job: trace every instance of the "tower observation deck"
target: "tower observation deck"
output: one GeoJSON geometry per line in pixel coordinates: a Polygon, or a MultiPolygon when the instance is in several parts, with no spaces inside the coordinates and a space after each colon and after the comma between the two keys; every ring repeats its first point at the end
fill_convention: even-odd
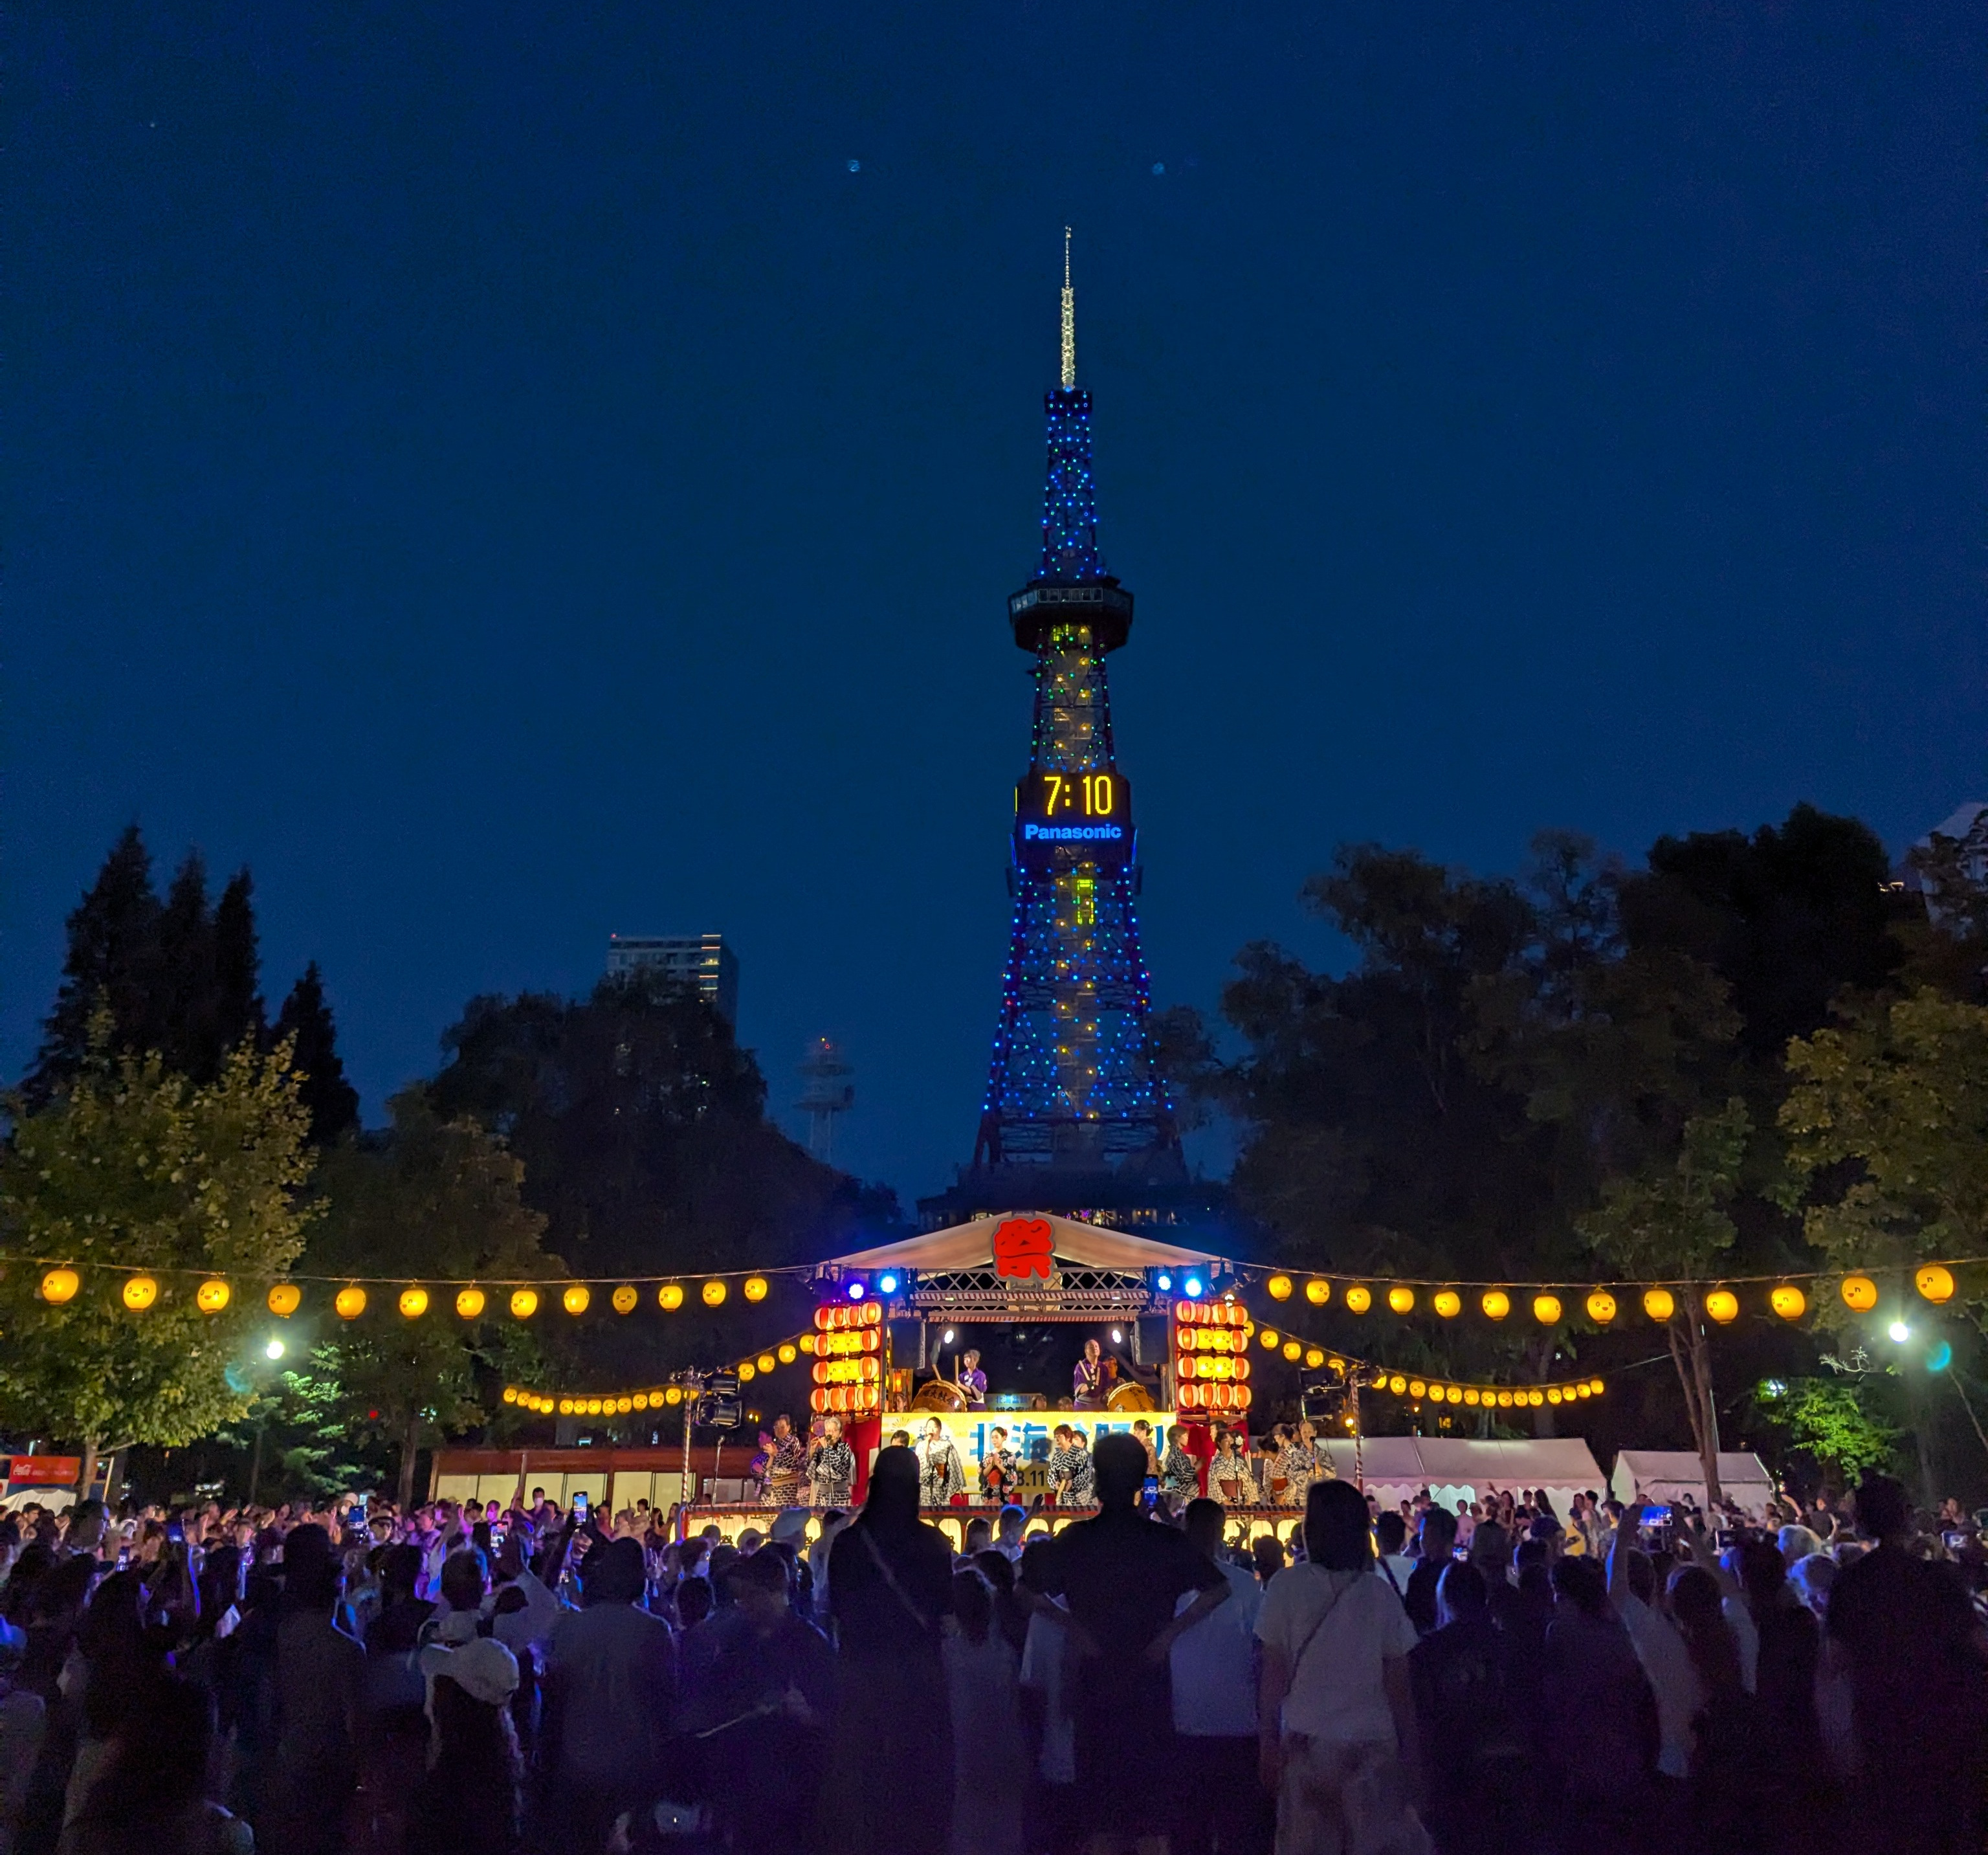
{"type": "Polygon", "coordinates": [[[1116,1220],[1173,1220],[1156,1207],[1189,1186],[1171,1098],[1155,1067],[1148,1028],[1149,979],[1141,953],[1136,905],[1141,882],[1131,786],[1115,754],[1106,658],[1129,641],[1134,597],[1107,569],[1098,544],[1090,392],[1076,383],[1074,310],[1066,233],[1061,383],[1046,394],[1047,454],[1040,556],[1036,573],[1007,603],[1015,644],[1034,658],[1034,713],[1027,769],[1016,786],[1009,881],[1014,905],[1001,1007],[973,1159],[951,1191],[922,1205],[928,1218],[1010,1208],[1097,1211],[1116,1220]]]}

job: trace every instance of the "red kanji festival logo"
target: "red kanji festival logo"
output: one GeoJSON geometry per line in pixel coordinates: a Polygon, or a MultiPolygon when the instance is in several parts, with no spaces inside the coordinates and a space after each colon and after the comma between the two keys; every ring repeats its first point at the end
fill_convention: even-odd
{"type": "Polygon", "coordinates": [[[992,1241],[995,1274],[1003,1278],[1020,1280],[1039,1278],[1046,1281],[1053,1274],[1053,1227],[1046,1217],[1007,1218],[997,1226],[992,1241]]]}

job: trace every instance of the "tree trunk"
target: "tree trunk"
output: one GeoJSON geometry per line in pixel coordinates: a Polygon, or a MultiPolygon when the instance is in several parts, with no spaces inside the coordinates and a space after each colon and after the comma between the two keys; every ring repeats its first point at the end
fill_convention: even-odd
{"type": "Polygon", "coordinates": [[[100,1438],[91,1437],[84,1440],[77,1498],[79,1501],[89,1498],[100,1460],[100,1438]]]}
{"type": "Polygon", "coordinates": [[[1718,1464],[1720,1442],[1708,1336],[1701,1320],[1693,1314],[1675,1315],[1666,1329],[1667,1337],[1679,1378],[1710,1505],[1723,1498],[1718,1464]]]}
{"type": "MultiPolygon", "coordinates": [[[[1530,1362],[1537,1382],[1544,1384],[1551,1376],[1557,1344],[1550,1335],[1535,1342],[1529,1349],[1531,1355],[1530,1362]]],[[[1535,1438],[1550,1439],[1557,1437],[1556,1408],[1544,1403],[1531,1412],[1535,1438]]]]}
{"type": "Polygon", "coordinates": [[[245,1503],[252,1508],[256,1503],[266,1427],[266,1420],[258,1426],[252,1450],[245,1503]]]}
{"type": "Polygon", "coordinates": [[[405,1427],[397,1486],[397,1501],[401,1512],[404,1516],[414,1505],[414,1486],[421,1423],[418,1413],[409,1417],[405,1427]]]}

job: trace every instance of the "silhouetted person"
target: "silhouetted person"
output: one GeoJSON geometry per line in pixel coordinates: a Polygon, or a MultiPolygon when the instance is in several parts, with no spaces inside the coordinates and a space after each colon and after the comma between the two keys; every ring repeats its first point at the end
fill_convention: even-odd
{"type": "Polygon", "coordinates": [[[1905,1548],[1911,1521],[1903,1488],[1889,1476],[1866,1476],[1856,1493],[1857,1526],[1875,1545],[1836,1578],[1829,1601],[1827,1629],[1847,1660],[1858,1762],[1852,1796],[1871,1823],[1883,1825],[1888,1855],[1973,1855],[1983,1847],[1981,1799],[1983,1725],[1988,1714],[1980,1647],[1967,1593],[1950,1564],[1916,1559],[1905,1548]]]}
{"type": "Polygon", "coordinates": [[[1077,1799],[1095,1847],[1126,1836],[1155,1843],[1166,1835],[1171,1819],[1172,1715],[1169,1657],[1174,1641],[1230,1597],[1230,1586],[1219,1568],[1181,1534],[1148,1518],[1139,1505],[1146,1472],[1145,1449],[1128,1433],[1101,1436],[1094,1454],[1097,1516],[1068,1526],[1054,1540],[1053,1574],[1070,1614],[1070,1704],[1074,1727],[1077,1799]],[[1177,1599],[1190,1592],[1201,1594],[1195,1603],[1175,1615],[1177,1599]]]}
{"type": "Polygon", "coordinates": [[[671,1726],[675,1662],[671,1630],[664,1620],[639,1608],[646,1586],[642,1547],[634,1539],[621,1538],[596,1547],[585,1562],[582,1583],[583,1609],[560,1616],[550,1637],[543,1739],[552,1784],[552,1820],[559,1823],[563,1844],[590,1855],[601,1848],[616,1816],[654,1800],[664,1775],[664,1752],[671,1726]]]}
{"type": "Polygon", "coordinates": [[[1525,1829],[1527,1790],[1526,1741],[1515,1718],[1506,1679],[1506,1643],[1489,1619],[1485,1579],[1476,1565],[1453,1560],[1442,1573],[1436,1587],[1436,1627],[1409,1653],[1408,1667],[1428,1775],[1428,1827],[1445,1853],[1513,1845],[1525,1829]]]}
{"type": "Polygon", "coordinates": [[[941,1621],[953,1608],[952,1555],[946,1535],[918,1519],[919,1461],[910,1448],[894,1446],[881,1450],[871,1470],[866,1503],[859,1517],[837,1538],[828,1562],[830,1607],[840,1650],[836,1745],[825,1823],[837,1845],[855,1855],[935,1855],[945,1846],[952,1813],[953,1761],[945,1687],[940,1655],[941,1621]]]}

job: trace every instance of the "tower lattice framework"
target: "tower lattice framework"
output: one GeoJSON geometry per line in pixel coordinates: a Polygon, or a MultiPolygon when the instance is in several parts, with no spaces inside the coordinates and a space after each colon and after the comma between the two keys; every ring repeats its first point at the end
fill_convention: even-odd
{"type": "Polygon", "coordinates": [[[1016,645],[1034,656],[1034,709],[1029,770],[1018,785],[1011,887],[1015,902],[1002,1007],[974,1161],[975,1169],[1036,1166],[1171,1171],[1182,1165],[1172,1104],[1153,1063],[1148,1025],[1149,978],[1141,953],[1137,906],[1140,878],[1129,782],[1118,768],[1113,736],[1107,655],[1128,641],[1133,595],[1107,571],[1097,543],[1090,392],[1076,384],[1073,300],[1066,240],[1060,385],[1046,393],[1047,453],[1040,561],[1036,575],[1008,602],[1016,645]]]}

